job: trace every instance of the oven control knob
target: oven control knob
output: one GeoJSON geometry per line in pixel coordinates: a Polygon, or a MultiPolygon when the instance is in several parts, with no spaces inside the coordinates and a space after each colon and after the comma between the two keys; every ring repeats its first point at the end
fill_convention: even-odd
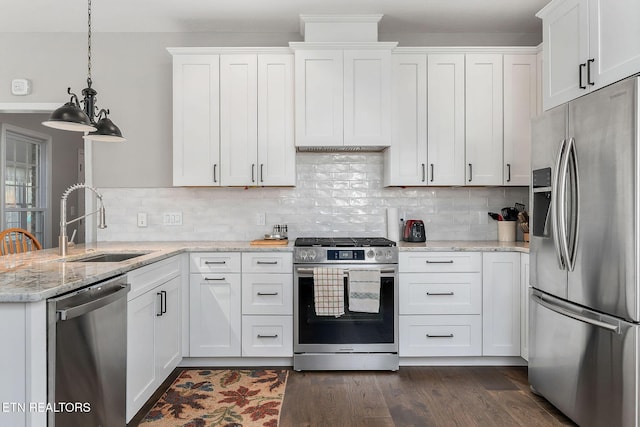
{"type": "Polygon", "coordinates": [[[387,250],[385,255],[388,260],[391,260],[392,258],[392,252],[391,250],[387,250]]]}
{"type": "Polygon", "coordinates": [[[382,251],[378,250],[377,252],[376,250],[376,259],[381,259],[383,256],[382,251]]]}
{"type": "Polygon", "coordinates": [[[310,250],[308,255],[310,260],[315,260],[316,256],[316,252],[312,250],[311,252],[310,250]]]}
{"type": "Polygon", "coordinates": [[[367,253],[367,258],[373,258],[375,255],[374,251],[370,249],[367,253]]]}

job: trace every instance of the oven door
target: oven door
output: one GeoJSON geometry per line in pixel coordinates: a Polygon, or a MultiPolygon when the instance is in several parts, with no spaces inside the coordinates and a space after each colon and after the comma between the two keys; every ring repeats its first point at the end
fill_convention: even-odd
{"type": "Polygon", "coordinates": [[[397,265],[351,265],[341,264],[339,267],[344,269],[345,314],[337,318],[332,316],[319,316],[315,315],[313,267],[330,267],[330,264],[294,266],[294,353],[371,353],[375,352],[398,353],[398,289],[396,285],[397,265]],[[349,267],[356,268],[379,268],[381,272],[380,309],[378,313],[353,312],[349,310],[347,288],[349,267]]]}

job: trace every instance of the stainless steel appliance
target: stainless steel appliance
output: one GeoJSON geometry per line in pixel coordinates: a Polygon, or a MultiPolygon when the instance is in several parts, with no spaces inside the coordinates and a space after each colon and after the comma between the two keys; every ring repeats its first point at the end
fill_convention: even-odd
{"type": "Polygon", "coordinates": [[[57,410],[49,412],[48,426],[69,427],[121,427],[126,425],[126,380],[127,304],[126,295],[129,289],[125,276],[119,276],[47,301],[48,303],[48,401],[57,410]]]}
{"type": "Polygon", "coordinates": [[[581,426],[639,426],[639,402],[640,264],[640,126],[639,77],[633,77],[597,91],[549,111],[535,120],[533,125],[532,182],[532,202],[533,220],[530,245],[531,277],[530,309],[529,378],[532,388],[581,426]]]}
{"type": "Polygon", "coordinates": [[[294,370],[398,370],[399,365],[398,350],[398,295],[397,274],[398,252],[394,242],[384,238],[299,238],[295,240],[294,255],[294,370]],[[314,297],[314,268],[338,267],[344,270],[343,285],[345,305],[344,314],[339,317],[316,315],[314,297]],[[375,313],[356,312],[349,309],[347,296],[350,270],[372,268],[380,271],[379,311],[375,313]]]}
{"type": "Polygon", "coordinates": [[[426,242],[426,233],[424,223],[422,220],[413,220],[409,219],[404,223],[403,236],[403,240],[409,242],[426,242]]]}

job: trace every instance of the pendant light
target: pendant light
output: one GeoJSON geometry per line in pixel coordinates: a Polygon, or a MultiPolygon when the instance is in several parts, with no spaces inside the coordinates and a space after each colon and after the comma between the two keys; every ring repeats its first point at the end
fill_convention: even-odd
{"type": "Polygon", "coordinates": [[[41,124],[53,128],[72,131],[89,132],[83,138],[98,141],[117,142],[126,141],[119,128],[108,118],[109,110],[101,109],[99,111],[96,105],[96,99],[97,91],[92,88],[91,69],[91,0],[88,0],[88,68],[87,87],[82,90],[83,100],[79,101],[77,95],[71,92],[71,88],[67,88],[67,93],[71,96],[70,100],[65,104],[54,111],[48,120],[41,124]],[[81,102],[84,108],[79,107],[81,102]]]}

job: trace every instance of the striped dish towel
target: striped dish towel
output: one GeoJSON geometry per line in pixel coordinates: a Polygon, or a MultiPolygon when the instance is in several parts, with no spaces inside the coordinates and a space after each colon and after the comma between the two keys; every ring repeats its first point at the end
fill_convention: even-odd
{"type": "Polygon", "coordinates": [[[338,317],[344,314],[344,271],[340,268],[334,268],[314,267],[313,276],[314,274],[314,298],[315,312],[317,316],[333,316],[338,317]]]}
{"type": "Polygon", "coordinates": [[[349,269],[348,295],[349,311],[358,312],[379,313],[380,301],[380,269],[370,268],[372,269],[349,269]]]}

